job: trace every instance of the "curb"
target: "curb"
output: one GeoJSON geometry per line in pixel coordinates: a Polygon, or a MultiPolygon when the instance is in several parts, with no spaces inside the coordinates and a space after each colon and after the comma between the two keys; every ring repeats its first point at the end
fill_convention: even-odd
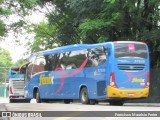
{"type": "Polygon", "coordinates": [[[10,120],[9,117],[1,117],[2,115],[2,111],[7,111],[7,110],[4,103],[0,103],[0,120],[10,120]]]}
{"type": "Polygon", "coordinates": [[[4,103],[0,103],[0,111],[7,111],[5,106],[4,103]]]}

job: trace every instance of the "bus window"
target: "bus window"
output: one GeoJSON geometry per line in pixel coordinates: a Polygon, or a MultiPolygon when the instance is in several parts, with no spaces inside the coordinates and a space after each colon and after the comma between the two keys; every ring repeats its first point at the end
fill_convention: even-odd
{"type": "Polygon", "coordinates": [[[84,51],[80,50],[76,50],[78,51],[73,51],[68,54],[68,53],[63,54],[63,56],[61,60],[61,65],[65,67],[65,69],[74,69],[79,68],[84,61],[85,61],[86,57],[84,51]]]}
{"type": "Polygon", "coordinates": [[[145,58],[146,60],[147,56],[147,51],[146,46],[145,44],[131,43],[133,44],[125,43],[116,43],[114,44],[115,48],[115,57],[118,58],[145,58]]]}
{"type": "Polygon", "coordinates": [[[46,64],[45,65],[45,70],[48,71],[55,71],[63,69],[63,67],[61,67],[61,56],[62,58],[63,54],[52,54],[50,55],[45,55],[46,64]]]}
{"type": "Polygon", "coordinates": [[[11,70],[11,74],[18,74],[19,72],[19,67],[12,67],[11,70]]]}
{"type": "Polygon", "coordinates": [[[46,62],[44,56],[37,56],[36,60],[35,60],[32,74],[33,75],[40,72],[44,71],[44,67],[46,64],[46,62]]]}
{"type": "Polygon", "coordinates": [[[25,78],[26,76],[25,81],[26,82],[31,79],[32,71],[33,65],[34,64],[30,63],[27,68],[26,71],[26,75],[25,78]]]}
{"type": "Polygon", "coordinates": [[[107,54],[108,51],[106,47],[102,47],[98,48],[93,48],[88,50],[89,54],[90,55],[88,55],[90,59],[89,58],[90,63],[87,64],[91,64],[87,67],[93,67],[98,66],[104,64],[106,60],[107,54]]]}

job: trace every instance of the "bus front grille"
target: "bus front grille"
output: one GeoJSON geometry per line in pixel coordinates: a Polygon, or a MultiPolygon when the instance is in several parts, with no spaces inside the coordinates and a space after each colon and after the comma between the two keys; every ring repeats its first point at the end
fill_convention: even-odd
{"type": "Polygon", "coordinates": [[[145,66],[144,64],[118,64],[118,68],[121,70],[123,70],[136,71],[143,70],[145,66]]]}
{"type": "Polygon", "coordinates": [[[13,82],[13,90],[14,94],[23,94],[24,92],[24,81],[22,80],[15,80],[11,81],[13,82]]]}

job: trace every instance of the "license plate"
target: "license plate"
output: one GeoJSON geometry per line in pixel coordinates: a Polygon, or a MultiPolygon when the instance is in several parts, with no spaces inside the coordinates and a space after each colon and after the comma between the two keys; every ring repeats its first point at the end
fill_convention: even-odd
{"type": "Polygon", "coordinates": [[[128,96],[135,96],[135,94],[133,93],[129,93],[128,96]]]}
{"type": "Polygon", "coordinates": [[[22,99],[23,98],[25,97],[18,97],[22,99]]]}

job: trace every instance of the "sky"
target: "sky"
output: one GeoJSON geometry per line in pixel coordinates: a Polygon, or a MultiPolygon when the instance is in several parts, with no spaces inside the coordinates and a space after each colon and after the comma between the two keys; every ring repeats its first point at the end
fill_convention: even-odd
{"type": "Polygon", "coordinates": [[[14,39],[14,37],[13,33],[10,33],[8,37],[4,38],[6,39],[0,43],[0,46],[6,50],[10,52],[12,59],[12,60],[14,63],[18,60],[22,58],[23,58],[27,57],[23,55],[27,52],[27,48],[25,46],[26,43],[25,38],[26,37],[22,36],[20,37],[21,41],[22,39],[21,44],[17,44],[14,40],[13,37],[14,39]]]}
{"type": "MultiPolygon", "coordinates": [[[[12,59],[13,62],[15,63],[17,60],[28,57],[28,56],[25,55],[26,51],[27,53],[26,43],[29,41],[26,41],[25,37],[29,37],[30,39],[34,39],[34,35],[32,34],[26,34],[25,31],[21,31],[25,34],[21,35],[18,35],[18,39],[20,39],[20,43],[18,43],[14,40],[16,40],[13,32],[11,30],[7,37],[6,36],[2,42],[0,42],[0,47],[1,47],[10,52],[12,59]]],[[[32,23],[38,23],[36,24],[40,23],[40,22],[45,20],[45,18],[44,13],[34,12],[33,14],[25,18],[28,21],[32,23]]],[[[15,15],[10,15],[12,16],[8,17],[7,24],[9,24],[13,22],[14,21],[18,21],[19,17],[15,15]]]]}

